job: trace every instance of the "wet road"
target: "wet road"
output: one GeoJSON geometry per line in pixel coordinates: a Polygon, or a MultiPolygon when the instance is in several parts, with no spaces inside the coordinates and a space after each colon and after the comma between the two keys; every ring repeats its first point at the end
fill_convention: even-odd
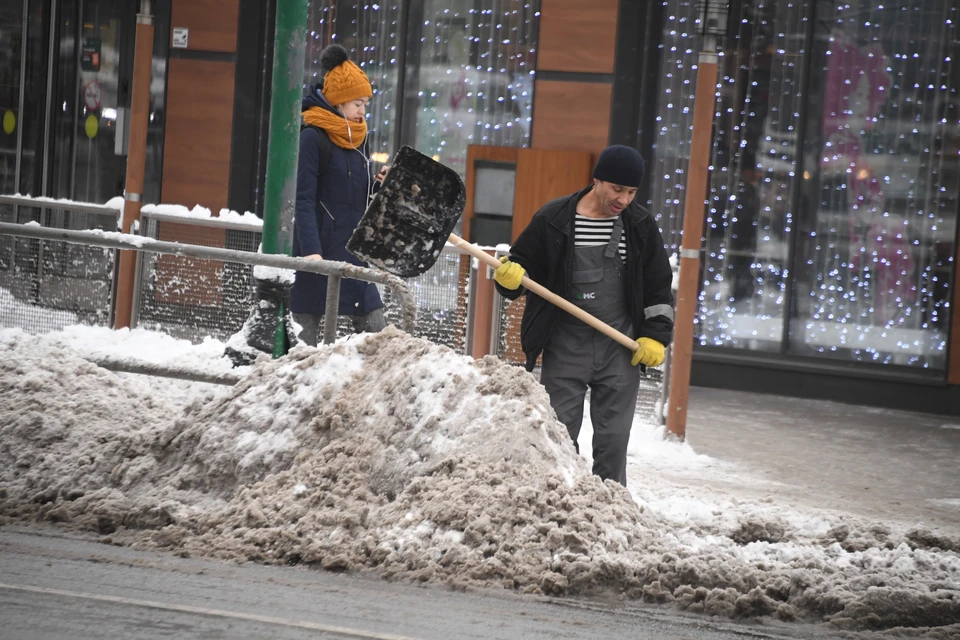
{"type": "Polygon", "coordinates": [[[334,574],[306,568],[232,564],[98,544],[95,538],[65,534],[52,527],[0,527],[0,638],[34,639],[135,637],[141,640],[160,638],[357,638],[361,639],[452,638],[654,638],[666,640],[728,640],[748,638],[834,638],[825,628],[806,625],[732,623],[643,605],[526,596],[496,591],[458,593],[440,588],[387,583],[367,576],[334,574]]]}

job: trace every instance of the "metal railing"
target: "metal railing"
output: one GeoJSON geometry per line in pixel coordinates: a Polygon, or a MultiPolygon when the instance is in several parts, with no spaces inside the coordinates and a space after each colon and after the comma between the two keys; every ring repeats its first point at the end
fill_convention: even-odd
{"type": "MultiPolygon", "coordinates": [[[[407,286],[401,279],[383,272],[335,261],[317,261],[278,255],[261,254],[220,248],[163,241],[141,236],[113,232],[54,229],[15,223],[0,223],[0,233],[12,236],[65,242],[112,249],[121,249],[219,261],[227,261],[253,266],[257,265],[322,274],[328,276],[330,282],[336,286],[343,277],[378,283],[388,286],[402,306],[401,325],[407,332],[412,332],[416,314],[413,298],[407,286]]],[[[336,306],[329,311],[336,314],[336,306]]]]}
{"type": "MultiPolygon", "coordinates": [[[[81,323],[110,326],[116,250],[138,251],[132,324],[198,342],[209,336],[225,339],[240,330],[254,302],[253,264],[317,273],[330,276],[328,294],[335,297],[341,277],[350,277],[386,285],[383,295],[387,319],[412,334],[451,348],[460,353],[469,353],[477,323],[492,323],[490,353],[519,366],[525,362],[519,338],[524,299],[511,302],[494,293],[492,318],[478,318],[475,309],[478,281],[487,267],[453,246],[446,246],[434,266],[420,277],[403,280],[380,271],[337,262],[259,254],[260,227],[216,218],[186,217],[144,210],[136,236],[114,232],[119,211],[113,208],[17,196],[0,196],[0,205],[11,205],[16,215],[7,215],[0,206],[0,326],[19,326],[33,332],[46,332],[81,323]],[[77,229],[91,224],[92,219],[101,230],[77,229]]],[[[661,367],[648,369],[641,381],[636,414],[662,425],[669,373],[669,357],[661,367]]],[[[333,320],[338,304],[329,305],[322,329],[330,319],[333,330],[323,332],[325,343],[333,340],[336,332],[349,333],[352,329],[347,318],[333,320]]],[[[190,372],[159,372],[155,367],[136,372],[189,377],[190,372]]],[[[104,362],[106,368],[129,370],[130,363],[104,362]]],[[[231,382],[229,375],[218,382],[231,382]]]]}
{"type": "MultiPolygon", "coordinates": [[[[35,332],[47,332],[78,323],[111,325],[116,251],[60,241],[19,238],[8,235],[0,237],[0,296],[7,318],[0,318],[0,325],[17,326],[35,332]],[[74,256],[74,265],[85,271],[86,278],[59,279],[59,289],[74,298],[52,301],[49,296],[27,300],[23,290],[30,284],[35,291],[38,277],[26,278],[22,272],[27,263],[22,247],[17,273],[3,267],[14,264],[13,245],[32,247],[35,255],[41,247],[58,247],[74,256]],[[97,311],[91,318],[81,312],[84,306],[95,304],[97,311]]],[[[131,325],[157,331],[197,343],[209,336],[223,340],[239,331],[248,316],[255,290],[250,267],[239,262],[142,251],[138,252],[131,325]]],[[[412,333],[464,353],[473,324],[467,292],[475,282],[468,257],[448,246],[430,271],[406,281],[417,305],[412,333]]],[[[145,207],[135,232],[149,239],[237,250],[254,254],[260,242],[261,226],[230,218],[186,216],[145,207]]],[[[0,196],[0,222],[40,222],[44,227],[65,226],[78,230],[93,227],[105,230],[116,229],[120,210],[104,206],[24,196],[0,196]],[[64,216],[40,216],[41,207],[61,207],[64,216]]],[[[381,291],[388,321],[403,327],[404,304],[389,287],[381,291]]],[[[340,335],[353,331],[349,319],[341,316],[334,326],[340,335]]],[[[320,329],[331,339],[324,321],[320,329]]],[[[35,256],[29,264],[35,267],[38,261],[35,256]]],[[[51,288],[47,277],[44,292],[51,288]]]]}
{"type": "MultiPolygon", "coordinates": [[[[136,326],[159,330],[196,342],[207,336],[224,339],[238,331],[248,316],[254,288],[250,270],[239,264],[141,252],[138,262],[133,318],[136,326]]],[[[466,297],[462,293],[470,283],[470,273],[464,270],[470,260],[451,247],[446,247],[434,267],[421,276],[405,280],[416,304],[416,315],[412,334],[463,352],[471,318],[467,311],[466,297]]],[[[146,237],[255,252],[260,243],[261,228],[255,225],[216,218],[190,218],[146,209],[142,214],[139,232],[146,237]]],[[[402,326],[403,302],[388,288],[381,292],[388,322],[402,326]]],[[[334,326],[338,335],[349,334],[353,329],[349,317],[339,316],[334,326]]],[[[325,318],[319,325],[319,334],[332,339],[325,318]]],[[[328,297],[337,298],[335,285],[328,287],[328,297]]]]}
{"type": "MultiPolygon", "coordinates": [[[[255,286],[251,269],[242,263],[139,251],[137,261],[131,325],[161,331],[182,339],[198,342],[209,336],[223,341],[238,332],[248,317],[255,298],[255,286]]],[[[153,211],[147,207],[142,211],[138,234],[152,239],[256,253],[261,241],[261,227],[217,218],[191,218],[153,211]]]]}
{"type": "MultiPolygon", "coordinates": [[[[459,353],[467,353],[467,336],[471,334],[476,320],[468,304],[468,292],[475,276],[475,271],[471,269],[471,257],[453,246],[445,246],[435,264],[424,274],[406,280],[416,303],[417,313],[415,335],[449,347],[459,353]]],[[[393,320],[397,310],[390,295],[385,295],[388,320],[393,320]]]]}

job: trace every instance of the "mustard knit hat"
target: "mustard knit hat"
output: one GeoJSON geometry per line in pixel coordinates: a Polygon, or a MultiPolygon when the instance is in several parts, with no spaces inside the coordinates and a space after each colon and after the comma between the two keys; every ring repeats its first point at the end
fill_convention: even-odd
{"type": "Polygon", "coordinates": [[[332,44],[324,49],[320,57],[320,67],[326,72],[323,81],[322,93],[324,97],[331,106],[335,106],[364,97],[372,97],[372,87],[366,75],[356,64],[349,60],[347,51],[340,45],[332,44]]]}

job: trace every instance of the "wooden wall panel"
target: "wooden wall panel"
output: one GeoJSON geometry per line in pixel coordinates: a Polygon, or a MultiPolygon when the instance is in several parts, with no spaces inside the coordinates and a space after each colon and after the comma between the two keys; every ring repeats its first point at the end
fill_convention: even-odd
{"type": "Polygon", "coordinates": [[[605,148],[608,142],[612,95],[612,85],[605,83],[590,83],[543,80],[537,80],[535,84],[532,147],[539,149],[560,149],[586,151],[597,154],[605,148]]]}
{"type": "Polygon", "coordinates": [[[227,205],[230,165],[235,65],[231,62],[179,59],[169,59],[166,126],[164,146],[162,200],[168,204],[180,204],[190,207],[199,204],[212,210],[214,215],[227,205]]]}
{"type": "Polygon", "coordinates": [[[172,46],[173,29],[185,27],[189,29],[187,50],[224,52],[233,53],[237,51],[237,38],[239,14],[239,0],[173,0],[171,8],[171,44],[172,46]]]}
{"type": "Polygon", "coordinates": [[[951,310],[950,308],[952,318],[951,322],[952,326],[950,334],[949,350],[947,368],[949,385],[960,385],[960,259],[956,261],[956,274],[954,280],[953,303],[951,310]]]}
{"type": "Polygon", "coordinates": [[[614,61],[619,0],[542,0],[537,56],[537,70],[610,74],[614,73],[614,61]]]}
{"type": "Polygon", "coordinates": [[[512,233],[512,241],[526,228],[533,216],[544,204],[553,199],[578,191],[589,184],[592,172],[592,156],[590,152],[548,150],[538,149],[520,149],[517,162],[516,184],[512,233]]]}

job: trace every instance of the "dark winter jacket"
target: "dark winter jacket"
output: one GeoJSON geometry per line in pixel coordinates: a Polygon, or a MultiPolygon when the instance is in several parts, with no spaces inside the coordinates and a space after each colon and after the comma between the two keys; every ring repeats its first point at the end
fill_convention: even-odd
{"type": "MultiPolygon", "coordinates": [[[[340,148],[331,141],[325,132],[315,127],[306,126],[300,132],[293,252],[296,257],[318,254],[325,259],[367,266],[346,250],[346,244],[362,216],[375,183],[369,172],[366,145],[357,150],[340,148]]],[[[326,276],[298,271],[291,295],[291,310],[295,313],[322,315],[326,308],[326,276]]],[[[339,315],[363,316],[384,305],[374,283],[344,278],[341,282],[339,315]]],[[[315,87],[303,100],[303,111],[315,105],[335,112],[315,87]]]]}
{"type": "MultiPolygon", "coordinates": [[[[649,337],[669,346],[673,331],[673,317],[672,272],[660,231],[649,212],[634,202],[620,213],[626,245],[626,276],[624,280],[630,305],[629,311],[635,334],[632,338],[649,337]]],[[[577,202],[593,187],[589,187],[577,193],[551,201],[541,208],[511,247],[510,259],[523,267],[531,279],[563,297],[567,297],[574,261],[574,225],[577,202]]],[[[521,345],[527,359],[526,366],[529,371],[533,369],[560,315],[567,312],[523,288],[512,291],[497,285],[498,292],[512,300],[526,293],[527,299],[521,325],[521,345]]]]}

